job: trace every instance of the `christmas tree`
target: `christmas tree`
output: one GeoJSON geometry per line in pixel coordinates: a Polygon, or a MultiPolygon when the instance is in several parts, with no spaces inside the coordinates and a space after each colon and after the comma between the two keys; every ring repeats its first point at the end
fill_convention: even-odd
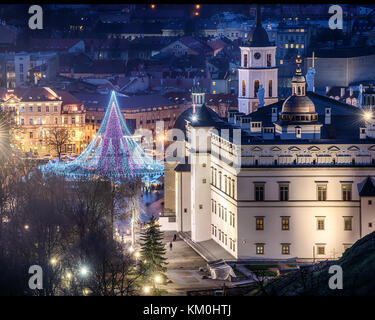
{"type": "Polygon", "coordinates": [[[115,93],[112,92],[108,107],[100,127],[95,137],[83,152],[74,160],[66,162],[56,161],[52,161],[47,164],[40,167],[43,172],[50,173],[59,174],[75,178],[82,176],[106,176],[116,181],[122,178],[129,178],[140,177],[145,181],[149,181],[156,177],[163,175],[164,169],[163,163],[159,162],[148,156],[138,143],[136,138],[132,136],[121,113],[115,93]]]}
{"type": "Polygon", "coordinates": [[[149,224],[146,226],[146,230],[141,233],[141,252],[144,263],[145,272],[147,276],[152,276],[156,274],[161,274],[167,270],[166,266],[167,264],[165,256],[166,251],[165,246],[162,241],[163,239],[163,232],[161,232],[158,224],[154,217],[151,217],[149,224]]]}

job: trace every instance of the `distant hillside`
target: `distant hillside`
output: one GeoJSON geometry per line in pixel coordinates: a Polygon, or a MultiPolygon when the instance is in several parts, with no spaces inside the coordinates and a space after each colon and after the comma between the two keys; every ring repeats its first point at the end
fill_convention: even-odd
{"type": "Polygon", "coordinates": [[[315,270],[298,271],[288,274],[282,276],[273,280],[265,286],[263,290],[258,289],[250,295],[272,295],[281,296],[304,295],[328,296],[347,295],[375,295],[375,232],[374,232],[357,241],[351,248],[347,249],[340,260],[334,262],[322,263],[315,266],[315,270]],[[328,273],[329,266],[333,264],[340,265],[343,270],[343,290],[331,290],[328,285],[329,279],[332,275],[328,273]]]}

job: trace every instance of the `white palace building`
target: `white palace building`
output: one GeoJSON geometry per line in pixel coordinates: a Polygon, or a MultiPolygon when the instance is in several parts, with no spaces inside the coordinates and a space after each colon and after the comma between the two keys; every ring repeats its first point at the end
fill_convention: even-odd
{"type": "Polygon", "coordinates": [[[190,236],[193,242],[214,241],[235,259],[326,259],[337,258],[358,239],[375,230],[375,116],[371,110],[364,110],[309,91],[300,67],[301,60],[297,58],[297,69],[292,81],[292,95],[282,101],[277,100],[277,70],[274,64],[275,48],[269,43],[266,31],[258,24],[248,45],[241,48],[242,66],[239,71],[239,112],[231,113],[228,120],[220,119],[216,113],[204,104],[204,93],[198,88],[193,88],[193,107],[185,111],[176,122],[175,127],[186,132],[187,138],[182,142],[188,164],[182,161],[174,168],[175,184],[174,192],[177,230],[190,236]],[[253,103],[260,83],[265,90],[265,106],[255,110],[253,103]],[[196,142],[207,133],[207,145],[196,142]],[[240,141],[236,135],[234,129],[241,132],[240,141]],[[241,166],[232,166],[231,160],[241,166]]]}

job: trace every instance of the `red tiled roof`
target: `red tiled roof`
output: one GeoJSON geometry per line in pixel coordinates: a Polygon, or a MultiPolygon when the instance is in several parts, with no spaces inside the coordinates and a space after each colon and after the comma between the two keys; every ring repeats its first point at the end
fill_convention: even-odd
{"type": "Polygon", "coordinates": [[[212,48],[212,50],[216,51],[216,50],[225,48],[227,45],[228,44],[221,39],[215,39],[217,40],[212,40],[207,42],[207,45],[212,48]]]}

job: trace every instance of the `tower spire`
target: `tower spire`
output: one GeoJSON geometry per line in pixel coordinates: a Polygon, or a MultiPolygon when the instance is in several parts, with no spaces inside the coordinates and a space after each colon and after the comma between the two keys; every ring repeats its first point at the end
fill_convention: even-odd
{"type": "Polygon", "coordinates": [[[261,9],[261,8],[259,4],[257,4],[256,7],[256,27],[261,27],[262,25],[261,9]]]}

